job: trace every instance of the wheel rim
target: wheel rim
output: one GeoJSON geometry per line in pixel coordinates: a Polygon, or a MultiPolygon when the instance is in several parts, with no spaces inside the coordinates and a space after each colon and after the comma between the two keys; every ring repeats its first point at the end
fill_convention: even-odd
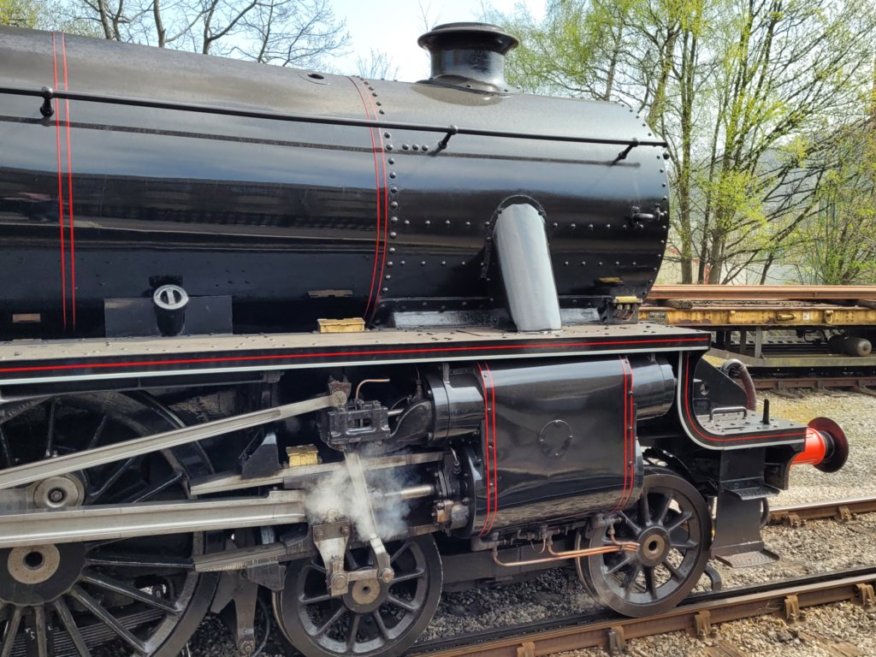
{"type": "MultiPolygon", "coordinates": [[[[320,558],[290,565],[285,590],[274,596],[275,615],[284,634],[293,646],[309,657],[360,655],[388,657],[399,654],[412,643],[429,622],[437,607],[441,585],[440,557],[433,539],[429,536],[386,544],[395,576],[393,580],[376,591],[360,589],[355,597],[351,594],[338,598],[330,598],[326,587],[325,569],[320,558]]],[[[374,567],[374,556],[370,548],[357,548],[345,554],[346,570],[374,567]]]]}
{"type": "MultiPolygon", "coordinates": [[[[602,603],[625,615],[638,616],[661,612],[673,607],[685,597],[696,584],[703,572],[708,557],[707,546],[710,533],[710,520],[704,499],[687,481],[673,474],[646,474],[643,494],[635,505],[617,514],[618,520],[614,524],[615,540],[640,542],[639,551],[614,553],[579,560],[579,570],[589,588],[602,603]]],[[[590,547],[600,547],[613,544],[607,526],[591,531],[590,547]]]]}
{"type": "MultiPolygon", "coordinates": [[[[179,649],[202,618],[212,588],[193,571],[191,556],[204,552],[206,536],[199,533],[121,540],[62,544],[0,550],[0,622],[5,625],[0,643],[0,657],[12,655],[89,655],[96,647],[117,645],[129,654],[153,656],[179,649]]],[[[0,462],[7,467],[183,426],[173,415],[140,400],[113,394],[56,398],[21,409],[0,422],[0,462]]],[[[198,448],[150,454],[85,470],[74,477],[56,478],[41,490],[39,484],[27,493],[37,500],[44,490],[46,504],[61,508],[66,495],[76,496],[79,487],[82,500],[69,499],[70,506],[127,503],[188,498],[185,483],[189,476],[209,468],[198,448]]]]}

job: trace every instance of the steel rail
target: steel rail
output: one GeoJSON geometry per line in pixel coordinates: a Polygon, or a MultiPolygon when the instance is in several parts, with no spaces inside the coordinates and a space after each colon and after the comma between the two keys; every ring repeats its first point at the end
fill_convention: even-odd
{"type": "Polygon", "coordinates": [[[798,527],[809,520],[832,519],[843,521],[853,520],[856,515],[876,512],[876,497],[862,497],[833,500],[821,502],[772,508],[770,512],[769,523],[798,527]]]}
{"type": "Polygon", "coordinates": [[[664,613],[640,618],[626,618],[607,615],[579,615],[556,621],[540,622],[503,630],[483,632],[465,637],[465,645],[452,645],[457,639],[443,639],[415,644],[408,655],[427,654],[431,657],[533,657],[594,647],[616,651],[624,649],[627,640],[677,631],[686,631],[701,637],[710,636],[713,625],[753,617],[778,614],[789,620],[797,620],[803,608],[847,601],[858,602],[871,611],[876,605],[874,586],[876,579],[876,566],[776,582],[747,588],[692,596],[678,607],[664,613]]]}
{"type": "Polygon", "coordinates": [[[782,285],[654,285],[646,299],[651,302],[672,300],[683,301],[717,301],[736,300],[743,301],[758,300],[819,301],[848,301],[865,300],[876,301],[876,286],[862,286],[824,285],[818,286],[782,285]]]}

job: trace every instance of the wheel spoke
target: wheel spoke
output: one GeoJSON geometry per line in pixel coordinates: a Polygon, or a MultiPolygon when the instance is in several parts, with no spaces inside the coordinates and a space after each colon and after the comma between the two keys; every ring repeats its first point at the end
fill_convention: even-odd
{"type": "Polygon", "coordinates": [[[342,603],[335,612],[322,626],[318,628],[314,636],[318,638],[323,636],[331,627],[343,617],[347,610],[347,609],[342,603]]]}
{"type": "Polygon", "coordinates": [[[643,529],[637,524],[622,511],[621,510],[618,514],[626,525],[636,534],[639,534],[643,529]]]}
{"type": "Polygon", "coordinates": [[[12,467],[14,464],[12,455],[10,450],[8,441],[1,425],[0,426],[0,452],[1,450],[5,462],[8,467],[12,467]]]}
{"type": "Polygon", "coordinates": [[[653,599],[657,599],[657,590],[654,567],[644,567],[644,576],[646,589],[653,599]]]}
{"type": "Polygon", "coordinates": [[[390,563],[392,563],[401,555],[411,547],[411,543],[409,540],[403,542],[401,546],[391,555],[390,559],[390,563]]]}
{"type": "Polygon", "coordinates": [[[312,597],[299,597],[299,603],[306,605],[310,605],[328,601],[332,599],[332,597],[329,593],[324,594],[312,597]]]}
{"type": "Polygon", "coordinates": [[[349,629],[346,643],[348,652],[352,652],[356,641],[356,638],[361,618],[360,614],[353,614],[353,617],[349,629]]]}
{"type": "Polygon", "coordinates": [[[2,647],[0,647],[0,657],[10,657],[19,628],[22,616],[21,608],[15,606],[12,615],[7,622],[3,634],[2,647]]]}
{"type": "Polygon", "coordinates": [[[43,605],[33,607],[34,616],[33,617],[33,630],[37,648],[37,653],[38,657],[49,657],[48,635],[47,632],[48,628],[46,611],[43,605]]]}
{"type": "Polygon", "coordinates": [[[356,559],[351,550],[347,550],[345,554],[345,561],[347,569],[351,571],[356,570],[360,567],[356,559]]]}
{"type": "Polygon", "coordinates": [[[55,424],[56,410],[58,401],[56,397],[50,401],[49,408],[49,415],[47,424],[45,458],[51,457],[54,448],[55,432],[55,424]]]}
{"type": "Polygon", "coordinates": [[[398,575],[391,581],[390,586],[404,582],[408,581],[422,578],[426,576],[426,571],[422,569],[418,569],[409,573],[398,575]]]}
{"type": "Polygon", "coordinates": [[[85,449],[92,449],[97,445],[99,440],[102,435],[109,420],[109,416],[103,415],[100,420],[94,432],[85,449]]]}
{"type": "Polygon", "coordinates": [[[624,593],[624,597],[627,599],[632,592],[632,588],[636,581],[639,575],[642,571],[642,567],[641,563],[636,563],[634,568],[628,577],[623,586],[624,593]]]}
{"type": "Polygon", "coordinates": [[[683,577],[682,573],[673,565],[667,560],[663,560],[662,564],[669,572],[672,579],[678,581],[682,581],[683,577]]]}
{"type": "Polygon", "coordinates": [[[80,657],[90,657],[90,652],[63,598],[60,598],[52,603],[56,613],[64,626],[77,652],[80,657]]]}
{"type": "Polygon", "coordinates": [[[79,586],[75,586],[70,590],[70,595],[95,616],[99,620],[138,652],[145,653],[145,647],[143,643],[126,628],[111,614],[79,586]]]}
{"type": "Polygon", "coordinates": [[[408,611],[415,612],[419,610],[420,606],[418,603],[408,601],[404,600],[393,594],[389,593],[387,596],[387,602],[388,602],[408,611]]]}
{"type": "Polygon", "coordinates": [[[122,462],[104,482],[98,490],[92,492],[89,496],[88,504],[95,504],[97,500],[104,496],[109,489],[113,486],[124,473],[139,457],[131,457],[122,462]]]}
{"type": "Polygon", "coordinates": [[[670,534],[679,528],[693,516],[692,511],[683,511],[680,515],[672,524],[665,527],[665,530],[670,534]]]}
{"type": "Polygon", "coordinates": [[[378,609],[371,613],[373,619],[374,619],[380,634],[385,640],[390,640],[390,634],[378,609]]]}
{"type": "Polygon", "coordinates": [[[658,525],[662,525],[665,519],[667,513],[674,498],[674,494],[671,492],[663,496],[663,502],[654,518],[654,523],[658,525]]]}
{"type": "Polygon", "coordinates": [[[691,539],[681,542],[671,541],[671,547],[679,550],[685,552],[691,549],[698,548],[699,544],[695,541],[691,539]]]}
{"type": "Polygon", "coordinates": [[[627,553],[621,560],[610,568],[605,571],[605,575],[612,575],[633,562],[634,558],[631,554],[627,553]]]}
{"type": "Polygon", "coordinates": [[[182,480],[184,476],[182,472],[176,472],[171,477],[166,480],[153,485],[140,492],[134,494],[123,500],[121,504],[137,503],[145,501],[151,498],[178,483],[182,480]]]}
{"type": "Polygon", "coordinates": [[[318,564],[314,562],[310,562],[307,566],[308,569],[316,571],[322,575],[326,575],[326,569],[318,564]]]}
{"type": "Polygon", "coordinates": [[[129,598],[143,603],[147,605],[174,615],[178,615],[180,610],[171,602],[160,598],[129,585],[128,584],[105,575],[100,575],[93,573],[86,573],[81,576],[81,581],[88,583],[112,592],[118,593],[129,598]]]}
{"type": "Polygon", "coordinates": [[[639,509],[640,521],[643,526],[648,526],[651,521],[651,516],[647,492],[644,492],[640,498],[639,503],[639,509]]]}

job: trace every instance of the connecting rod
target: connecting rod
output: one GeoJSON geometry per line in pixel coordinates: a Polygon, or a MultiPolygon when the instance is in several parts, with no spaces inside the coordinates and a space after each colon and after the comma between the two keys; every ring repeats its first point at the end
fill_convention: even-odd
{"type": "Polygon", "coordinates": [[[312,399],[288,404],[143,437],[54,458],[13,467],[0,471],[0,489],[4,489],[125,459],[273,422],[334,406],[342,406],[346,401],[346,394],[341,391],[335,391],[330,394],[312,399]]]}

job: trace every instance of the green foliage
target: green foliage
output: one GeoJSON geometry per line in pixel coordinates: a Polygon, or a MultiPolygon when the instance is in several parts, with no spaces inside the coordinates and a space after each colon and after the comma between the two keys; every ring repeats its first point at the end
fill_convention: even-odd
{"type": "Polygon", "coordinates": [[[12,26],[32,28],[36,27],[39,21],[41,4],[36,0],[0,0],[0,25],[8,25],[12,26]]]}
{"type": "MultiPolygon", "coordinates": [[[[511,78],[524,89],[620,101],[634,107],[669,143],[673,197],[672,236],[683,282],[725,282],[745,273],[766,277],[778,258],[798,253],[813,239],[809,226],[825,202],[818,187],[836,160],[830,136],[868,113],[868,92],[873,81],[872,46],[876,32],[876,6],[849,0],[556,0],[549,2],[546,18],[538,23],[520,9],[509,16],[492,17],[522,37],[524,46],[509,62],[511,78]]],[[[866,216],[863,206],[851,209],[847,200],[836,197],[842,222],[866,216]]],[[[862,177],[862,171],[846,172],[844,179],[862,177]]]]}

